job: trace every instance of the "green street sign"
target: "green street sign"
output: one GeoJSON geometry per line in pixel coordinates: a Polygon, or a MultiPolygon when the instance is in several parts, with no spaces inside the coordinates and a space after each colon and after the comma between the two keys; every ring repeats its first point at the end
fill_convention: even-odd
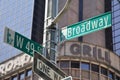
{"type": "Polygon", "coordinates": [[[26,53],[31,56],[33,56],[34,52],[40,53],[41,55],[43,47],[39,44],[29,39],[14,31],[13,31],[6,27],[5,29],[4,38],[4,42],[22,51],[26,53]]]}
{"type": "Polygon", "coordinates": [[[104,29],[110,27],[112,23],[111,20],[111,12],[107,12],[105,13],[100,15],[86,20],[73,24],[68,26],[61,29],[60,34],[60,41],[68,40],[78,37],[91,33],[96,31],[104,29]]]}

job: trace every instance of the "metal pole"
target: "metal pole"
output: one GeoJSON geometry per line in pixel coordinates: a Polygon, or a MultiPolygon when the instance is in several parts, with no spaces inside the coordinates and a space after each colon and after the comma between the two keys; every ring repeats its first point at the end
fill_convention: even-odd
{"type": "Polygon", "coordinates": [[[57,5],[56,4],[58,0],[46,0],[45,11],[45,15],[44,30],[44,38],[43,42],[44,40],[43,46],[44,46],[46,50],[45,51],[46,53],[45,54],[47,59],[51,60],[53,63],[56,63],[56,43],[57,45],[56,37],[57,37],[56,33],[58,33],[58,28],[57,30],[56,24],[59,20],[60,18],[65,12],[68,8],[69,4],[70,4],[71,0],[67,0],[62,10],[56,15],[56,11],[57,5]]]}

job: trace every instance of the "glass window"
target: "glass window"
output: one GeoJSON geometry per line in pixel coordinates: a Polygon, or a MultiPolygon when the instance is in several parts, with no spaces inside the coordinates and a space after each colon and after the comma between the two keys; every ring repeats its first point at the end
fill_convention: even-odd
{"type": "Polygon", "coordinates": [[[115,5],[114,7],[114,11],[119,10],[120,6],[119,5],[115,5]]]}
{"type": "Polygon", "coordinates": [[[119,53],[120,53],[120,49],[119,49],[114,52],[119,53]]]}
{"type": "Polygon", "coordinates": [[[108,74],[109,78],[114,79],[114,74],[111,72],[109,72],[109,76],[108,74]]]}
{"type": "Polygon", "coordinates": [[[120,13],[119,15],[120,11],[118,10],[112,13],[115,15],[113,16],[114,18],[120,15],[120,13]]]}
{"type": "Polygon", "coordinates": [[[23,72],[19,74],[19,79],[21,80],[25,78],[25,76],[24,72],[23,72]]]}
{"type": "Polygon", "coordinates": [[[107,69],[106,69],[102,67],[101,68],[101,74],[108,76],[107,75],[107,69]]]}
{"type": "Polygon", "coordinates": [[[115,45],[113,45],[113,49],[115,52],[116,48],[115,45]]]}
{"type": "Polygon", "coordinates": [[[120,16],[119,16],[114,19],[114,23],[116,23],[120,22],[120,16]]]}
{"type": "Polygon", "coordinates": [[[115,37],[115,43],[120,42],[120,36],[116,36],[118,37],[115,37]]]}
{"type": "Polygon", "coordinates": [[[118,23],[114,25],[115,30],[116,29],[120,29],[119,24],[120,26],[120,23],[118,23]]]}
{"type": "Polygon", "coordinates": [[[112,1],[114,5],[118,4],[117,0],[112,0],[112,1]]]}
{"type": "Polygon", "coordinates": [[[31,76],[32,74],[32,70],[30,69],[26,71],[26,76],[31,76]]]}
{"type": "Polygon", "coordinates": [[[60,64],[60,68],[69,68],[69,61],[61,61],[60,64]]]}
{"type": "Polygon", "coordinates": [[[11,80],[18,80],[17,75],[15,76],[13,76],[11,80]]]}
{"type": "Polygon", "coordinates": [[[116,36],[120,35],[120,29],[113,31],[115,32],[115,36],[116,36]]]}
{"type": "Polygon", "coordinates": [[[72,61],[71,64],[71,68],[80,68],[80,62],[78,62],[72,61]]]}
{"type": "Polygon", "coordinates": [[[91,65],[91,70],[97,72],[99,72],[99,66],[94,64],[91,65]]]}
{"type": "Polygon", "coordinates": [[[81,69],[84,70],[90,70],[90,64],[88,63],[81,63],[81,69]]]}
{"type": "MultiPolygon", "coordinates": [[[[3,34],[4,34],[4,30],[5,26],[6,26],[15,31],[20,33],[21,34],[26,36],[30,38],[31,36],[32,25],[33,17],[34,1],[35,0],[18,0],[20,1],[16,0],[0,0],[0,21],[1,19],[0,24],[0,26],[3,26],[1,27],[0,28],[0,33],[3,35],[0,35],[0,37],[4,37],[3,34]],[[25,25],[28,24],[30,25],[25,25]],[[23,27],[25,28],[22,28],[23,27]]],[[[20,53],[22,52],[16,49],[11,47],[10,45],[10,48],[8,44],[7,46],[4,42],[3,44],[3,40],[4,39],[0,38],[0,45],[1,45],[5,48],[0,47],[0,55],[2,54],[2,56],[0,56],[0,63],[1,62],[14,56],[19,54],[20,53]],[[7,55],[3,53],[8,53],[7,55]]]]}
{"type": "Polygon", "coordinates": [[[120,43],[116,43],[118,44],[115,44],[116,50],[119,49],[120,49],[120,43]]]}

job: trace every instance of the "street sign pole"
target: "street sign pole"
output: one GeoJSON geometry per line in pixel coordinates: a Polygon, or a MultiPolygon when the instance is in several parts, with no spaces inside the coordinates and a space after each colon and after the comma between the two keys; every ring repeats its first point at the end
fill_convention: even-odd
{"type": "Polygon", "coordinates": [[[34,52],[37,52],[41,54],[43,49],[43,47],[39,44],[31,40],[16,32],[6,27],[5,26],[4,40],[4,42],[22,51],[26,53],[31,56],[33,56],[34,52]]]}
{"type": "Polygon", "coordinates": [[[56,5],[58,2],[58,0],[49,0],[51,1],[47,0],[46,0],[46,4],[45,4],[47,8],[45,10],[45,15],[44,30],[44,34],[43,47],[46,47],[46,55],[47,59],[51,60],[51,62],[56,63],[56,52],[57,50],[56,51],[57,47],[56,43],[58,42],[57,38],[58,40],[57,31],[58,27],[56,27],[56,23],[60,20],[61,16],[63,16],[63,15],[67,10],[69,7],[69,3],[70,5],[71,0],[66,0],[66,2],[62,9],[59,11],[60,12],[56,14],[57,10],[56,12],[57,8],[57,5],[56,5]],[[48,33],[50,34],[47,34],[48,33]]]}

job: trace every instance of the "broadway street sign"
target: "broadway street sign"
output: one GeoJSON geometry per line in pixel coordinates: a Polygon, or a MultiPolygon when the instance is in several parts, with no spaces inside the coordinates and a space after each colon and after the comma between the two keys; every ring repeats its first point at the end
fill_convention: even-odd
{"type": "Polygon", "coordinates": [[[34,55],[34,60],[33,67],[33,71],[39,76],[46,80],[59,80],[63,79],[66,75],[63,71],[61,71],[58,67],[53,64],[40,54],[39,54],[35,52],[34,55]]]}
{"type": "Polygon", "coordinates": [[[4,42],[22,51],[30,55],[31,56],[33,56],[34,51],[35,52],[42,53],[42,51],[43,47],[39,44],[29,39],[14,31],[13,31],[6,27],[5,30],[4,38],[4,42]]]}
{"type": "Polygon", "coordinates": [[[111,12],[106,12],[108,13],[105,13],[95,17],[82,21],[68,26],[61,29],[60,36],[60,41],[69,40],[73,38],[79,37],[93,32],[107,28],[111,26],[111,12]]]}

